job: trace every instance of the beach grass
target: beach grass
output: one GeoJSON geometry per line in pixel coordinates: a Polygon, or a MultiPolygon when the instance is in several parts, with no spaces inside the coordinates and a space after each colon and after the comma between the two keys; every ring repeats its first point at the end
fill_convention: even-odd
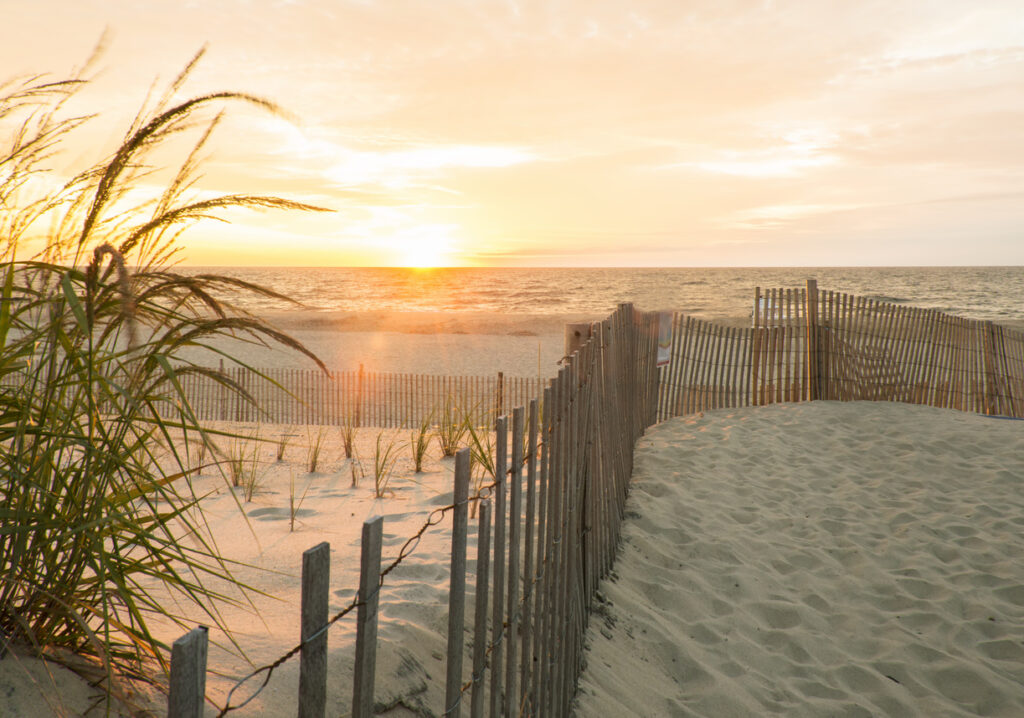
{"type": "Polygon", "coordinates": [[[453,396],[449,394],[445,399],[438,412],[438,419],[435,429],[435,434],[444,457],[453,457],[460,447],[466,432],[465,412],[457,404],[453,396]]]}
{"type": "Polygon", "coordinates": [[[308,473],[316,473],[320,463],[320,459],[327,433],[326,427],[317,427],[316,429],[312,429],[307,432],[307,460],[306,462],[308,473]]]}
{"type": "Polygon", "coordinates": [[[374,489],[376,498],[384,498],[387,487],[393,474],[399,448],[394,436],[385,437],[385,432],[379,432],[376,437],[374,459],[374,489]]]}
{"type": "Polygon", "coordinates": [[[317,359],[299,343],[253,316],[239,314],[217,297],[230,290],[286,299],[255,285],[215,274],[188,276],[173,271],[179,235],[198,220],[235,208],[318,209],[280,198],[238,194],[195,200],[190,192],[202,152],[225,104],[243,104],[276,113],[274,104],[245,94],[222,92],[173,101],[198,56],[153,106],[138,113],[124,141],[111,155],[65,179],[55,174],[66,154],[79,153],[74,132],[94,118],[65,114],[66,102],[88,82],[83,74],[59,81],[35,78],[3,85],[0,115],[13,130],[0,140],[0,464],[0,630],[11,642],[52,658],[89,656],[102,671],[107,697],[128,699],[121,678],[152,680],[154,666],[166,668],[167,646],[153,633],[153,618],[185,624],[174,609],[178,601],[193,605],[213,625],[224,628],[218,606],[245,601],[246,589],[207,534],[191,480],[220,437],[201,426],[190,406],[182,383],[192,374],[209,376],[230,395],[252,399],[227,373],[198,365],[181,356],[185,348],[205,347],[233,367],[242,363],[214,346],[214,340],[227,336],[254,343],[275,343],[317,359]],[[175,169],[158,169],[184,138],[198,130],[198,138],[175,169]],[[147,195],[157,177],[166,179],[162,190],[147,195]]]}
{"type": "Polygon", "coordinates": [[[410,446],[415,474],[422,473],[425,459],[429,447],[431,430],[433,418],[433,412],[429,412],[421,421],[418,427],[410,436],[410,446]]]}

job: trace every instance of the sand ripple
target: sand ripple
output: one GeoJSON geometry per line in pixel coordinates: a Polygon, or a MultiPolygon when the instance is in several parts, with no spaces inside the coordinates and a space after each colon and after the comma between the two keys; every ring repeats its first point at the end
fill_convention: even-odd
{"type": "Polygon", "coordinates": [[[588,665],[580,684],[579,716],[688,716],[1024,716],[1024,482],[1024,424],[928,408],[888,404],[821,402],[709,413],[703,417],[675,420],[649,430],[638,454],[623,543],[614,578],[601,588],[608,620],[589,633],[588,665]]]}

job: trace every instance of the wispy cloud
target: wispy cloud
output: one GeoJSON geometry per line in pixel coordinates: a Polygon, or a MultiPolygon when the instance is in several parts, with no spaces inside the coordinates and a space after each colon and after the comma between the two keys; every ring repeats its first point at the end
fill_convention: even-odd
{"type": "MultiPolygon", "coordinates": [[[[705,247],[708,262],[730,260],[720,247],[745,247],[771,237],[774,261],[798,263],[819,240],[822,262],[832,237],[875,237],[874,252],[928,253],[921,241],[955,222],[979,236],[1001,236],[1024,212],[1017,196],[1024,188],[1024,20],[1019,1],[873,0],[851,3],[690,0],[682,2],[525,1],[412,0],[192,3],[120,0],[39,0],[5,7],[5,22],[18,29],[0,48],[0,66],[19,71],[56,71],[80,61],[105,25],[114,31],[99,107],[123,107],[130,87],[142,94],[155,74],[170,77],[196,49],[195,27],[202,27],[210,49],[187,91],[238,90],[268,96],[303,118],[302,126],[261,118],[228,135],[203,176],[204,187],[232,190],[238,184],[269,193],[312,197],[343,210],[317,230],[323,243],[412,244],[420,234],[457,253],[474,246],[485,261],[543,261],[545,254],[613,262],[624,252],[659,247],[668,260],[705,247]],[[978,203],[948,201],[980,194],[994,197],[982,211],[978,203]],[[941,201],[944,216],[907,207],[941,201]]],[[[1019,241],[998,255],[1023,259],[1019,241]]]]}
{"type": "Polygon", "coordinates": [[[794,176],[812,169],[833,165],[839,162],[839,156],[831,151],[836,139],[834,135],[819,128],[800,128],[787,131],[772,140],[769,146],[753,149],[710,148],[700,152],[708,157],[660,165],[658,169],[685,169],[743,177],[781,177],[794,176]]]}

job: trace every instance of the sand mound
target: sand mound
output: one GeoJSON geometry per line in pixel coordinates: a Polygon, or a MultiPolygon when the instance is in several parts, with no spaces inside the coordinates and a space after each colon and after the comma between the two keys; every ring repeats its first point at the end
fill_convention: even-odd
{"type": "MultiPolygon", "coordinates": [[[[422,473],[414,473],[408,431],[363,428],[356,433],[356,459],[345,458],[338,428],[214,423],[215,427],[248,437],[261,436],[264,442],[242,440],[244,456],[257,451],[256,488],[248,501],[243,487],[234,488],[213,468],[204,469],[194,480],[195,493],[200,496],[204,520],[226,559],[236,561],[235,576],[263,593],[248,595],[251,607],[221,607],[222,616],[246,656],[236,653],[221,630],[211,629],[206,694],[219,707],[226,703],[229,691],[254,668],[272,663],[299,642],[302,552],[323,540],[331,543],[330,615],[350,605],[357,589],[362,523],[371,516],[383,516],[383,566],[389,565],[435,510],[452,503],[453,459],[441,457],[436,441],[432,441],[422,473]],[[377,435],[386,445],[394,441],[397,459],[383,498],[376,498],[373,475],[377,435]],[[308,472],[309,449],[321,436],[323,447],[316,472],[308,472]],[[289,440],[283,460],[275,459],[281,436],[289,440]],[[353,465],[363,470],[357,486],[352,485],[353,465]]],[[[412,553],[390,575],[381,590],[376,699],[380,711],[394,715],[425,714],[443,702],[451,529],[451,517],[443,516],[412,548],[412,553]]],[[[37,718],[44,716],[105,715],[98,693],[69,671],[15,652],[0,661],[0,717],[37,718]]],[[[350,711],[356,622],[352,613],[331,627],[328,640],[328,715],[343,715],[350,711]]],[[[268,685],[238,714],[249,716],[293,716],[297,705],[299,662],[296,657],[276,669],[268,685]]],[[[167,700],[153,689],[138,685],[137,703],[162,716],[167,700]]],[[[235,707],[255,693],[263,679],[262,675],[243,684],[230,699],[235,707]]],[[[153,619],[157,634],[169,643],[185,633],[181,628],[153,619]]],[[[191,626],[210,622],[194,605],[180,605],[191,626]]],[[[474,543],[476,522],[470,521],[470,543],[474,543]]],[[[233,440],[222,439],[225,450],[232,451],[233,440]]],[[[213,705],[207,705],[207,715],[216,715],[213,705]]]]}
{"type": "Polygon", "coordinates": [[[605,583],[589,635],[588,666],[580,682],[579,716],[692,716],[1007,716],[1024,716],[1024,504],[1024,423],[894,403],[817,403],[713,412],[701,417],[677,419],[651,429],[638,451],[622,549],[613,577],[605,583]]]}

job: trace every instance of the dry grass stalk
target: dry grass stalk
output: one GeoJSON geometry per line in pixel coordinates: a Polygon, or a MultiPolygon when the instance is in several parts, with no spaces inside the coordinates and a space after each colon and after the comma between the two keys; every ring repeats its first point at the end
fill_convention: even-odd
{"type": "Polygon", "coordinates": [[[152,677],[154,665],[166,668],[166,646],[150,631],[152,617],[181,622],[178,606],[166,600],[165,587],[225,631],[217,606],[225,600],[222,587],[208,588],[203,576],[215,575],[246,591],[207,533],[190,478],[203,463],[214,433],[198,421],[182,385],[191,374],[210,378],[233,396],[253,399],[229,374],[191,362],[181,350],[199,347],[241,364],[217,347],[221,339],[278,343],[318,360],[298,342],[255,317],[237,314],[217,298],[227,289],[286,299],[253,284],[217,275],[186,276],[171,270],[180,234],[197,221],[234,207],[316,209],[280,198],[239,194],[195,201],[188,198],[200,150],[210,138],[214,119],[176,171],[156,170],[153,152],[200,126],[205,110],[236,102],[276,111],[274,105],[249,95],[223,92],[172,102],[192,63],[157,106],[140,112],[121,146],[109,157],[55,182],[48,181],[63,164],[62,149],[80,153],[73,134],[92,117],[67,116],[64,103],[87,81],[78,76],[57,83],[36,78],[0,88],[0,219],[0,371],[8,383],[0,398],[0,504],[7,513],[0,541],[0,630],[10,641],[39,652],[73,651],[91,657],[103,668],[108,698],[128,698],[118,687],[119,676],[152,677]],[[138,199],[168,175],[163,191],[138,199]],[[161,445],[169,455],[156,457],[161,445]]]}

